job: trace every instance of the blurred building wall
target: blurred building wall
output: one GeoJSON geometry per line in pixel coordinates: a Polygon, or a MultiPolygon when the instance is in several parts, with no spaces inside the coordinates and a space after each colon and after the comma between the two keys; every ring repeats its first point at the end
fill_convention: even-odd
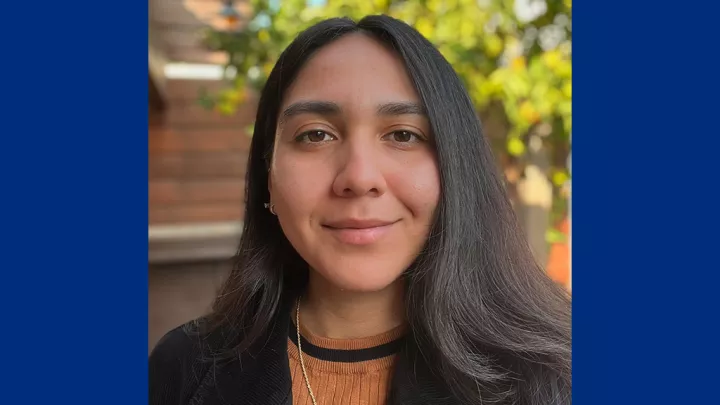
{"type": "Polygon", "coordinates": [[[173,328],[206,313],[221,283],[231,266],[230,259],[237,247],[242,225],[244,206],[244,179],[250,139],[245,130],[254,118],[254,104],[250,102],[231,118],[202,108],[197,102],[200,89],[218,90],[222,85],[213,81],[181,80],[167,80],[164,84],[161,103],[150,100],[148,138],[148,206],[149,228],[148,236],[149,272],[148,344],[150,351],[162,335],[173,328]]]}
{"type": "Polygon", "coordinates": [[[244,176],[250,142],[250,136],[243,130],[254,120],[254,107],[248,104],[235,115],[227,116],[203,109],[198,103],[198,92],[201,87],[219,88],[218,82],[182,80],[170,80],[166,86],[166,109],[149,128],[148,140],[149,210],[149,225],[165,224],[237,221],[242,219],[244,195],[244,176]]]}
{"type": "MultiPolygon", "coordinates": [[[[200,42],[198,33],[206,26],[222,28],[226,21],[219,13],[223,6],[222,0],[148,0],[148,60],[151,86],[148,137],[148,197],[149,226],[148,233],[149,333],[148,342],[150,350],[162,335],[171,329],[207,312],[220,284],[230,268],[230,258],[237,248],[242,225],[244,206],[244,176],[250,139],[245,129],[254,117],[254,107],[252,101],[231,118],[203,109],[197,102],[201,88],[215,93],[225,87],[220,82],[207,80],[173,80],[167,76],[167,63],[224,64],[227,55],[206,49],[200,42]]],[[[238,11],[249,16],[247,0],[235,1],[238,11]]]]}

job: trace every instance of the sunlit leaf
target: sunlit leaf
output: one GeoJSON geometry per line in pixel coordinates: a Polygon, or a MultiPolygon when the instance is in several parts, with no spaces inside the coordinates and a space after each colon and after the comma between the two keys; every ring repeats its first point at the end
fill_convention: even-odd
{"type": "Polygon", "coordinates": [[[489,57],[494,58],[498,56],[502,53],[503,49],[503,43],[499,36],[494,34],[485,36],[485,51],[489,57]]]}
{"type": "Polygon", "coordinates": [[[270,41],[270,35],[267,30],[263,29],[258,32],[258,39],[259,39],[261,43],[266,44],[270,41]]]}
{"type": "Polygon", "coordinates": [[[572,66],[570,61],[566,60],[561,60],[558,64],[554,70],[559,78],[568,78],[571,76],[572,72],[572,66]]]}
{"type": "Polygon", "coordinates": [[[519,113],[521,117],[529,123],[534,123],[540,120],[540,114],[538,110],[531,102],[526,100],[526,101],[522,102],[519,108],[519,113]]]}
{"type": "Polygon", "coordinates": [[[428,19],[423,17],[419,18],[415,26],[415,27],[421,34],[427,38],[431,38],[434,32],[434,28],[433,23],[428,19]]]}
{"type": "Polygon", "coordinates": [[[542,56],[543,60],[546,66],[552,70],[557,69],[559,65],[562,61],[562,57],[559,50],[552,50],[545,52],[542,56]]]}
{"type": "Polygon", "coordinates": [[[526,148],[524,143],[519,138],[513,137],[508,140],[507,145],[507,149],[509,153],[513,156],[522,156],[525,152],[526,148]]]}
{"type": "Polygon", "coordinates": [[[219,103],[215,105],[215,110],[221,114],[226,115],[231,115],[235,113],[236,109],[236,104],[228,103],[219,103]]]}
{"type": "Polygon", "coordinates": [[[526,61],[524,57],[522,56],[516,56],[518,57],[514,57],[511,61],[511,69],[515,71],[520,71],[525,69],[526,65],[526,61]]]}
{"type": "Polygon", "coordinates": [[[553,184],[559,187],[565,184],[569,179],[569,178],[568,174],[564,171],[558,171],[553,174],[552,179],[553,184]]]}
{"type": "Polygon", "coordinates": [[[390,0],[373,0],[373,4],[376,9],[380,9],[381,10],[387,8],[390,2],[390,0]]]}

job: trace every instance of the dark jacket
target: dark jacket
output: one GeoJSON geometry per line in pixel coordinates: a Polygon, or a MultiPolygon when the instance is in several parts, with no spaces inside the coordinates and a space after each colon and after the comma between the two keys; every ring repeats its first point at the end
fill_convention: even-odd
{"type": "MultiPolygon", "coordinates": [[[[287,348],[291,308],[286,310],[281,310],[264,338],[257,341],[255,345],[232,360],[215,361],[207,359],[215,344],[212,337],[201,339],[198,335],[188,332],[190,324],[174,329],[163,337],[149,356],[149,405],[292,405],[291,381],[287,348]]],[[[395,369],[388,404],[399,405],[429,404],[436,405],[446,405],[457,404],[441,381],[433,376],[423,358],[411,344],[403,344],[395,369]]],[[[220,331],[216,336],[227,335],[220,331]]]]}

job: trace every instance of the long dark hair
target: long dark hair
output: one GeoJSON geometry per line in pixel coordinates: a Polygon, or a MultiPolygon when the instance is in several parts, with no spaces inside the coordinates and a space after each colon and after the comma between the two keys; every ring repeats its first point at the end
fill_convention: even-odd
{"type": "Polygon", "coordinates": [[[475,109],[455,71],[433,45],[409,25],[387,16],[369,16],[357,22],[344,18],[325,20],[301,33],[280,56],[261,94],[247,172],[245,222],[235,266],[214,305],[210,323],[238,333],[243,337],[227,350],[235,352],[247,349],[267,331],[286,297],[304,288],[307,281],[307,265],[286,239],[277,219],[263,205],[269,201],[268,176],[279,110],[285,92],[309,57],[320,48],[348,33],[362,33],[373,37],[395,51],[404,61],[408,74],[427,111],[434,138],[442,190],[435,221],[425,248],[405,275],[407,314],[414,343],[440,377],[461,401],[474,404],[503,403],[542,405],[570,403],[571,377],[571,328],[569,295],[551,281],[535,261],[517,221],[489,145],[483,134],[475,109]]]}

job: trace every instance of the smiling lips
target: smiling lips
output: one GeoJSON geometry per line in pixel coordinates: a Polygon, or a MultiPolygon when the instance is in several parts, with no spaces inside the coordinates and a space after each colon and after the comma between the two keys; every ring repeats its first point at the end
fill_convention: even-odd
{"type": "Polygon", "coordinates": [[[365,245],[374,243],[387,233],[397,221],[369,220],[342,220],[323,224],[323,228],[331,233],[336,239],[342,243],[354,245],[365,245]]]}

